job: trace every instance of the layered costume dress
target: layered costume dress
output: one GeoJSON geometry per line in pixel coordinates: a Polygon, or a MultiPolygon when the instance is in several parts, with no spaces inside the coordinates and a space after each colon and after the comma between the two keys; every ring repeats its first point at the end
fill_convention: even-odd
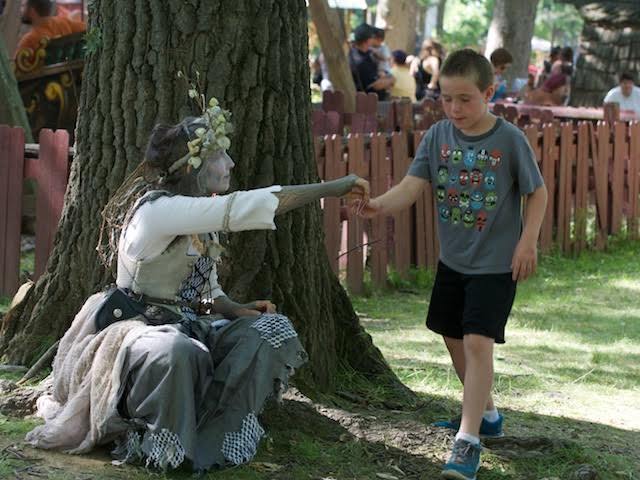
{"type": "Polygon", "coordinates": [[[148,307],[143,314],[98,329],[96,318],[107,303],[108,292],[95,293],[86,302],[61,340],[53,366],[53,392],[38,399],[38,408],[46,423],[27,434],[27,440],[36,447],[61,449],[70,453],[89,452],[94,446],[116,442],[115,456],[122,462],[139,462],[162,470],[188,461],[195,471],[249,462],[253,457],[264,432],[257,418],[268,398],[279,394],[286,388],[289,376],[308,359],[290,321],[281,314],[265,314],[228,320],[216,315],[201,315],[194,306],[205,300],[214,300],[225,295],[218,282],[216,266],[222,252],[216,232],[275,229],[274,218],[279,199],[272,193],[281,188],[274,187],[211,197],[185,197],[158,191],[149,192],[136,202],[120,237],[118,251],[117,286],[143,302],[148,307]]]}

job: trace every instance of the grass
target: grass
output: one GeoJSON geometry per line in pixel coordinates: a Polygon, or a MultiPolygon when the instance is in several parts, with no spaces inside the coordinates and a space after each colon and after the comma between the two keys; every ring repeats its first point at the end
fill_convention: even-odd
{"type": "MultiPolygon", "coordinates": [[[[595,467],[601,480],[640,479],[640,407],[640,264],[637,245],[621,240],[613,242],[608,252],[588,252],[573,260],[554,253],[542,258],[537,276],[521,284],[507,329],[506,345],[496,346],[494,396],[499,407],[506,416],[507,444],[490,444],[483,457],[479,480],[534,479],[570,479],[582,463],[595,467]]],[[[432,421],[458,414],[462,392],[441,339],[423,327],[433,273],[414,271],[410,283],[390,275],[395,290],[351,298],[363,324],[398,376],[420,397],[419,409],[385,410],[377,407],[391,394],[383,387],[369,383],[352,372],[339,373],[340,390],[355,393],[366,400],[361,406],[333,397],[324,398],[322,404],[314,407],[290,401],[285,409],[271,411],[264,417],[269,437],[262,443],[257,459],[250,465],[207,474],[208,479],[376,479],[378,473],[409,479],[433,479],[446,455],[451,437],[427,427],[432,421]]],[[[86,478],[139,480],[150,476],[143,468],[110,466],[106,449],[78,457],[26,449],[28,455],[46,459],[37,464],[46,469],[47,478],[72,479],[86,478]]],[[[0,450],[9,444],[19,442],[37,421],[0,418],[0,450]]],[[[0,478],[10,478],[25,462],[0,452],[0,478]]],[[[167,478],[190,478],[190,471],[168,473],[167,478]]]]}
{"type": "MultiPolygon", "coordinates": [[[[573,260],[554,253],[542,258],[537,276],[519,285],[517,297],[507,329],[507,344],[496,347],[494,396],[498,405],[507,411],[508,425],[515,434],[536,434],[548,430],[560,438],[579,441],[579,446],[540,461],[527,459],[526,464],[542,478],[552,476],[565,479],[563,472],[551,472],[567,462],[565,457],[572,459],[571,464],[596,462],[601,478],[640,478],[640,450],[637,445],[640,434],[640,305],[640,262],[637,257],[637,244],[618,239],[608,252],[589,252],[573,260]]],[[[379,293],[352,299],[365,327],[403,382],[426,398],[435,396],[453,401],[455,415],[461,398],[460,385],[441,339],[424,328],[430,288],[415,288],[413,293],[379,293]]],[[[511,472],[522,460],[502,461],[489,455],[484,461],[505,473],[481,478],[517,478],[511,472]]]]}

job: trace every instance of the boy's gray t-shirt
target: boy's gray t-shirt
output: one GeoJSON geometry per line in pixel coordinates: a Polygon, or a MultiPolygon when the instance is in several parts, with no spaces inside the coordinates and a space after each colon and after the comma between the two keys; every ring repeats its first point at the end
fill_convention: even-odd
{"type": "Polygon", "coordinates": [[[407,174],[431,181],[436,201],[441,262],[453,269],[464,274],[510,273],[512,257],[522,229],[521,206],[521,196],[530,194],[544,183],[528,140],[520,130],[510,123],[498,118],[493,128],[484,134],[477,136],[467,136],[459,130],[448,120],[441,121],[432,126],[422,140],[407,174]]]}

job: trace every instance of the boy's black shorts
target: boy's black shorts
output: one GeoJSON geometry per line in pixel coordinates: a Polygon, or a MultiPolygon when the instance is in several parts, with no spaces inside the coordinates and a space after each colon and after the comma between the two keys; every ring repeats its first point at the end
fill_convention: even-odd
{"type": "Polygon", "coordinates": [[[462,274],[448,267],[444,263],[439,262],[426,322],[427,328],[444,336],[458,339],[462,339],[465,334],[478,334],[492,338],[498,343],[505,343],[504,336],[505,326],[512,307],[516,291],[516,282],[512,280],[512,272],[496,274],[462,274]]]}

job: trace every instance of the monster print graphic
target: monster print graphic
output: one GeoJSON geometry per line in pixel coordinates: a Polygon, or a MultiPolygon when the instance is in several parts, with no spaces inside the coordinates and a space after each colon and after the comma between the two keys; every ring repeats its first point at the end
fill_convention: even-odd
{"type": "Polygon", "coordinates": [[[477,215],[476,223],[476,227],[479,232],[481,232],[484,228],[486,223],[487,217],[487,213],[483,211],[479,211],[477,215]]]}
{"type": "Polygon", "coordinates": [[[448,193],[448,197],[449,205],[452,206],[457,206],[458,204],[459,197],[458,195],[458,191],[454,188],[450,188],[447,193],[448,193]]]}
{"type": "Polygon", "coordinates": [[[439,209],[439,213],[440,219],[442,222],[448,222],[451,214],[449,207],[443,206],[442,205],[439,209]]]}
{"type": "Polygon", "coordinates": [[[443,144],[440,151],[440,158],[442,162],[447,163],[451,154],[451,152],[450,148],[448,144],[443,144]]]}
{"type": "Polygon", "coordinates": [[[461,162],[463,157],[463,153],[461,149],[457,148],[453,150],[452,155],[452,160],[453,164],[457,164],[461,162]]]}
{"type": "Polygon", "coordinates": [[[476,167],[480,168],[481,169],[485,168],[489,159],[489,155],[486,149],[481,149],[478,153],[476,157],[476,167]]]}
{"type": "Polygon", "coordinates": [[[441,185],[437,187],[436,192],[436,198],[438,203],[443,203],[446,197],[446,192],[445,187],[441,185]]]}
{"type": "Polygon", "coordinates": [[[455,185],[458,181],[458,174],[454,172],[449,175],[449,184],[451,185],[455,185]]]}
{"type": "Polygon", "coordinates": [[[443,184],[447,183],[448,177],[449,177],[448,168],[445,166],[439,166],[438,169],[437,177],[438,181],[439,184],[443,184]]]}
{"type": "Polygon", "coordinates": [[[487,190],[491,190],[495,189],[496,180],[496,176],[495,172],[490,171],[486,171],[484,177],[484,181],[485,187],[487,190]]]}
{"type": "Polygon", "coordinates": [[[470,197],[468,192],[464,191],[460,193],[459,200],[459,206],[464,209],[468,208],[470,205],[470,197]]]}
{"type": "Polygon", "coordinates": [[[471,228],[474,226],[475,222],[475,218],[473,213],[471,209],[466,209],[463,215],[463,223],[466,229],[467,228],[471,228]]]}
{"type": "Polygon", "coordinates": [[[492,210],[496,207],[497,201],[497,195],[495,191],[490,191],[486,193],[485,200],[485,206],[487,210],[492,210]]]}
{"type": "Polygon", "coordinates": [[[451,223],[455,225],[459,224],[461,220],[462,216],[462,213],[460,209],[461,208],[455,207],[451,209],[451,223]]]}
{"type": "Polygon", "coordinates": [[[475,162],[475,152],[474,152],[472,147],[468,147],[468,148],[464,155],[464,163],[467,167],[471,168],[474,166],[475,162]]]}
{"type": "Polygon", "coordinates": [[[464,169],[461,169],[459,173],[459,182],[461,186],[465,186],[468,184],[469,180],[469,174],[468,170],[464,169]]]}
{"type": "Polygon", "coordinates": [[[484,198],[484,194],[482,191],[478,190],[474,190],[471,194],[471,208],[474,210],[478,210],[482,207],[484,198]]]}
{"type": "Polygon", "coordinates": [[[471,183],[471,185],[475,187],[480,186],[482,182],[483,176],[482,172],[478,168],[474,168],[471,173],[470,177],[471,183]]]}
{"type": "Polygon", "coordinates": [[[490,158],[489,157],[490,163],[490,167],[494,170],[498,168],[501,162],[501,160],[502,154],[500,150],[495,149],[491,151],[490,158]]]}

